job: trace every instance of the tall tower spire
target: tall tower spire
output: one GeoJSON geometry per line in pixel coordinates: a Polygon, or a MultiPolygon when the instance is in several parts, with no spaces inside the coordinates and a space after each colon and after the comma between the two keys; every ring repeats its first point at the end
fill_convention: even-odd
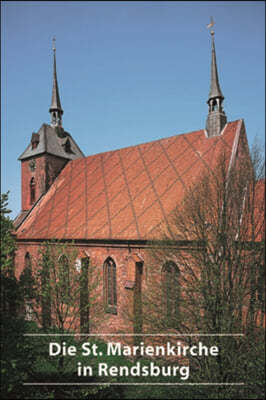
{"type": "MultiPolygon", "coordinates": [[[[214,38],[214,31],[211,29],[212,52],[211,59],[211,78],[209,96],[207,102],[209,109],[208,115],[206,123],[206,129],[209,137],[217,136],[221,134],[221,132],[225,125],[227,121],[226,115],[223,110],[223,103],[224,97],[221,90],[219,83],[217,65],[216,60],[216,56],[214,38]]],[[[213,27],[214,22],[211,18],[211,23],[206,27],[213,27]]]]}
{"type": "Polygon", "coordinates": [[[53,38],[53,55],[54,59],[53,74],[53,83],[52,96],[51,105],[49,111],[51,115],[51,126],[62,126],[62,118],[63,110],[61,107],[59,92],[57,80],[56,67],[56,55],[55,38],[53,38]]]}

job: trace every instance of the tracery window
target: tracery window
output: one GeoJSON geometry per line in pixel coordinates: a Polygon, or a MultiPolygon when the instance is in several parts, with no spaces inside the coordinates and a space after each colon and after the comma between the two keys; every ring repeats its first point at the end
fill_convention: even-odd
{"type": "Polygon", "coordinates": [[[116,265],[112,258],[108,257],[104,263],[104,299],[106,311],[115,314],[117,313],[117,303],[116,282],[116,265]]]}
{"type": "Polygon", "coordinates": [[[168,261],[163,265],[162,272],[162,278],[163,296],[164,314],[166,323],[168,327],[177,328],[178,321],[179,317],[180,290],[179,276],[180,274],[179,269],[176,264],[172,261],[168,261]]]}

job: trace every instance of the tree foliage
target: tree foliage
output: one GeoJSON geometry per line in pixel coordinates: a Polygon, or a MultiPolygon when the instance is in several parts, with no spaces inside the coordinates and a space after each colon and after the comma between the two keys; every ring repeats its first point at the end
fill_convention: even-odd
{"type": "MultiPolygon", "coordinates": [[[[245,153],[238,155],[236,163],[229,166],[229,161],[224,154],[220,159],[214,171],[210,169],[188,188],[181,204],[177,206],[171,217],[169,226],[162,228],[160,240],[151,243],[152,248],[148,268],[147,287],[143,294],[143,320],[144,332],[158,332],[224,334],[233,334],[244,333],[244,338],[232,337],[199,338],[208,345],[216,344],[221,349],[217,358],[190,358],[191,367],[197,372],[196,377],[206,382],[235,382],[239,379],[247,382],[252,379],[258,390],[262,390],[262,380],[258,381],[256,373],[256,362],[263,369],[263,356],[254,359],[254,354],[259,354],[258,349],[263,347],[262,341],[263,335],[265,292],[263,281],[265,275],[264,252],[264,195],[257,189],[263,183],[258,180],[263,177],[263,167],[264,163],[259,150],[256,146],[251,153],[251,157],[245,153]],[[173,263],[179,268],[176,284],[169,274],[166,280],[162,268],[169,262],[173,263]],[[169,325],[169,309],[171,313],[171,320],[169,325]],[[172,291],[174,284],[177,291],[172,291]]],[[[193,337],[182,337],[182,343],[191,345],[199,340],[193,337]]]]}
{"type": "Polygon", "coordinates": [[[70,331],[81,330],[81,332],[89,333],[91,328],[98,324],[98,320],[102,317],[103,308],[98,300],[98,294],[97,290],[99,282],[99,273],[93,265],[90,265],[90,261],[88,257],[79,257],[77,248],[71,243],[63,243],[55,240],[42,244],[37,259],[31,258],[32,267],[30,272],[24,271],[21,277],[21,281],[24,288],[25,298],[31,306],[33,317],[39,325],[50,332],[53,328],[62,333],[70,331]],[[91,313],[91,308],[95,309],[93,315],[91,313]]]}
{"type": "Polygon", "coordinates": [[[11,211],[8,207],[8,198],[9,192],[1,194],[0,215],[1,221],[0,219],[1,227],[1,273],[8,275],[12,272],[14,252],[15,250],[15,243],[14,238],[12,234],[13,226],[12,221],[8,215],[11,211]]]}
{"type": "Polygon", "coordinates": [[[23,294],[14,273],[14,255],[16,247],[14,237],[12,233],[13,229],[12,221],[8,215],[11,211],[8,208],[8,193],[1,194],[1,352],[1,394],[2,398],[21,398],[22,383],[28,376],[33,366],[34,358],[35,358],[30,341],[22,337],[26,329],[26,322],[20,315],[20,307],[23,300],[23,294]]]}

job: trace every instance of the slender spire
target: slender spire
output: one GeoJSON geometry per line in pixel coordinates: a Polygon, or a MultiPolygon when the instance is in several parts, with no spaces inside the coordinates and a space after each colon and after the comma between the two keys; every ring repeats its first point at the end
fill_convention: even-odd
{"type": "Polygon", "coordinates": [[[62,124],[62,118],[63,110],[61,107],[58,85],[57,81],[56,66],[56,55],[55,38],[53,38],[53,55],[54,59],[53,74],[53,83],[52,96],[51,105],[49,111],[51,115],[51,125],[54,126],[61,126],[62,124]]]}
{"type": "Polygon", "coordinates": [[[224,99],[219,83],[217,65],[216,60],[216,56],[214,38],[214,31],[211,31],[212,43],[212,50],[211,69],[211,77],[210,90],[209,94],[208,103],[213,98],[220,97],[218,98],[224,99]]]}
{"type": "MultiPolygon", "coordinates": [[[[223,110],[223,103],[224,97],[221,90],[219,83],[218,73],[216,59],[216,55],[214,39],[214,32],[215,31],[211,30],[211,42],[212,40],[211,49],[211,78],[209,96],[207,102],[209,107],[209,111],[206,124],[206,129],[209,137],[217,136],[221,134],[221,132],[225,125],[227,121],[226,115],[223,110]]],[[[211,16],[211,23],[206,27],[209,28],[213,27],[214,22],[211,16]]]]}

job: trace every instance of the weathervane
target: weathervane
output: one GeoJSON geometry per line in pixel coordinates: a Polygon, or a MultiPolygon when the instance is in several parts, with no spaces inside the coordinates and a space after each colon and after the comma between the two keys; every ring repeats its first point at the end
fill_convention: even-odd
{"type": "Polygon", "coordinates": [[[53,50],[55,53],[56,49],[56,40],[55,35],[52,40],[53,46],[53,50]]]}
{"type": "MultiPolygon", "coordinates": [[[[213,17],[210,17],[210,22],[207,26],[208,29],[212,28],[214,26],[214,22],[213,17]]],[[[212,36],[214,35],[214,31],[212,29],[210,32],[212,36]]]]}

